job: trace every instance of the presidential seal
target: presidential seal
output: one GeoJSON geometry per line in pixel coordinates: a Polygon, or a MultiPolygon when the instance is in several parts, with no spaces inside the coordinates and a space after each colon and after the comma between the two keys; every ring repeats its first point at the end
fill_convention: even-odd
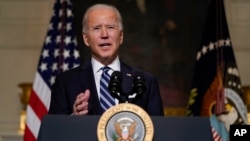
{"type": "Polygon", "coordinates": [[[152,141],[154,132],[153,124],[149,115],[140,107],[136,105],[127,103],[123,103],[118,105],[114,106],[107,110],[103,114],[100,118],[98,124],[97,128],[97,132],[98,140],[101,141],[152,141]]]}

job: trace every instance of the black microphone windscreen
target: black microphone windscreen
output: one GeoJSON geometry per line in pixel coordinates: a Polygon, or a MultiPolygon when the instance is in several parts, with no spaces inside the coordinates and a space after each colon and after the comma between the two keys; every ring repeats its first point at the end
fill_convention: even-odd
{"type": "Polygon", "coordinates": [[[144,77],[142,73],[137,72],[134,74],[133,85],[133,91],[137,93],[138,94],[143,94],[146,90],[146,86],[144,77]]]}
{"type": "Polygon", "coordinates": [[[111,76],[108,88],[110,89],[108,90],[112,93],[110,94],[114,94],[118,92],[119,93],[121,93],[121,86],[122,80],[122,76],[121,72],[117,71],[114,71],[111,76]]]}
{"type": "Polygon", "coordinates": [[[122,75],[120,71],[114,71],[111,76],[111,80],[110,78],[111,82],[113,80],[119,80],[121,83],[122,79],[122,75]]]}
{"type": "Polygon", "coordinates": [[[140,81],[144,82],[145,81],[144,78],[143,74],[138,72],[137,71],[134,75],[134,79],[133,80],[134,82],[139,80],[140,81]]]}

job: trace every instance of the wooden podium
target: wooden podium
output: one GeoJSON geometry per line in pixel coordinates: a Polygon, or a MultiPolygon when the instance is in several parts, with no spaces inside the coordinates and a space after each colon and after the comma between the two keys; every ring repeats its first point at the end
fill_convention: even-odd
{"type": "MultiPolygon", "coordinates": [[[[41,126],[38,137],[38,141],[93,141],[97,141],[97,126],[100,116],[80,116],[58,115],[46,115],[42,121],[41,126]]],[[[155,116],[151,117],[154,127],[154,141],[213,141],[212,135],[211,131],[209,118],[199,117],[161,117],[155,116]]]]}

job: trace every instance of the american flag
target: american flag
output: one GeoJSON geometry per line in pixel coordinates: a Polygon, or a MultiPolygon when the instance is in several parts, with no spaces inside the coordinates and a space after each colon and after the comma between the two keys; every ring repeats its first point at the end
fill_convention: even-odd
{"type": "Polygon", "coordinates": [[[36,73],[35,74],[35,78],[33,83],[32,90],[28,106],[27,107],[26,123],[24,135],[24,141],[36,141],[38,136],[40,126],[42,118],[48,111],[50,103],[51,89],[57,75],[70,69],[76,67],[80,64],[80,56],[76,46],[77,46],[77,42],[75,34],[72,23],[73,22],[72,3],[68,0],[56,0],[55,4],[54,4],[52,17],[50,21],[47,33],[41,53],[36,73]]]}
{"type": "Polygon", "coordinates": [[[202,39],[200,47],[197,52],[195,69],[193,81],[190,95],[188,105],[188,116],[205,116],[210,118],[211,127],[211,131],[215,141],[229,141],[229,126],[232,124],[247,124],[247,110],[242,98],[243,94],[243,90],[241,84],[240,77],[234,54],[232,43],[230,36],[228,27],[226,17],[223,0],[212,0],[209,7],[208,11],[208,15],[202,39]]]}

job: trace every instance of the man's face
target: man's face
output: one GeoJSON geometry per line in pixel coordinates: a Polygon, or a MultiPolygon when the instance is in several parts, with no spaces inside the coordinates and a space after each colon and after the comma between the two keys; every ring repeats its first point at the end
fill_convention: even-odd
{"type": "Polygon", "coordinates": [[[109,62],[109,63],[115,59],[118,54],[118,50],[120,45],[123,41],[123,32],[119,29],[117,16],[115,12],[109,9],[97,9],[89,12],[88,18],[87,21],[87,28],[86,33],[83,33],[83,35],[84,43],[92,50],[92,54],[94,58],[103,63],[105,62],[109,62]]]}

